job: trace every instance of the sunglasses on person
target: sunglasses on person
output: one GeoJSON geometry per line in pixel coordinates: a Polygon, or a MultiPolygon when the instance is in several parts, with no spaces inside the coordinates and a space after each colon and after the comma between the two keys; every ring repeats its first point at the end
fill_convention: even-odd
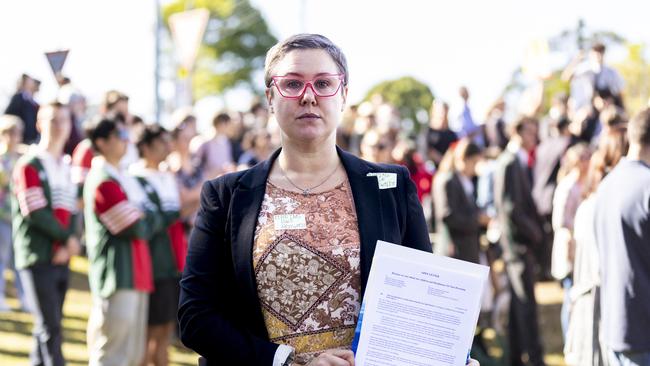
{"type": "Polygon", "coordinates": [[[123,141],[128,141],[129,139],[129,133],[127,129],[123,128],[118,128],[118,129],[114,131],[114,135],[119,139],[123,141]]]}
{"type": "Polygon", "coordinates": [[[322,74],[313,79],[308,80],[295,76],[272,76],[272,82],[282,97],[290,99],[301,99],[309,86],[316,97],[331,97],[337,94],[343,83],[344,78],[344,74],[322,74]]]}

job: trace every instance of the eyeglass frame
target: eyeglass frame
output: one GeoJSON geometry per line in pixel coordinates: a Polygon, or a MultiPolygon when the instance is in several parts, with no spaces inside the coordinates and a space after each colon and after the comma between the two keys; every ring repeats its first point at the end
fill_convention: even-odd
{"type": "Polygon", "coordinates": [[[345,74],[342,73],[338,74],[320,74],[319,77],[326,76],[337,76],[340,82],[336,90],[330,95],[321,95],[317,92],[313,86],[313,82],[318,79],[318,77],[314,78],[309,81],[305,80],[305,85],[300,95],[296,96],[285,96],[282,92],[277,84],[276,79],[289,78],[291,77],[286,75],[282,76],[277,75],[275,76],[271,76],[272,84],[268,87],[275,86],[278,92],[283,98],[290,99],[299,99],[303,97],[307,89],[307,87],[311,88],[315,96],[323,98],[327,98],[335,96],[340,91],[341,87],[345,82],[345,74]]]}

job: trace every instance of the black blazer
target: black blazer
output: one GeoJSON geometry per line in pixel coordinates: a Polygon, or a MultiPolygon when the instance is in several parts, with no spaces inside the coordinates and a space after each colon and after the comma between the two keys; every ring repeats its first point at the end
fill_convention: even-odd
{"type": "Polygon", "coordinates": [[[551,215],[553,195],[557,184],[557,177],[561,164],[561,160],[565,152],[573,143],[572,138],[567,136],[561,136],[548,138],[539,145],[536,150],[536,157],[534,169],[534,180],[532,188],[532,195],[540,215],[551,215]]]}
{"type": "Polygon", "coordinates": [[[480,234],[479,215],[480,211],[474,200],[468,197],[457,173],[444,172],[437,174],[434,184],[433,199],[435,207],[436,225],[438,233],[435,244],[435,252],[443,255],[447,254],[450,246],[454,247],[455,251],[454,258],[479,264],[480,234]]]}
{"type": "Polygon", "coordinates": [[[20,91],[12,96],[9,104],[6,108],[5,113],[8,114],[17,116],[21,118],[23,122],[23,143],[28,144],[34,143],[38,141],[40,135],[36,128],[36,122],[39,106],[34,100],[28,100],[20,91]]]}
{"type": "Polygon", "coordinates": [[[504,251],[504,260],[509,261],[517,260],[530,249],[535,248],[542,244],[543,237],[542,222],[531,194],[531,184],[526,171],[515,154],[507,150],[499,156],[494,176],[494,185],[495,205],[501,232],[500,243],[504,251]]]}
{"type": "MultiPolygon", "coordinates": [[[[201,364],[252,366],[271,365],[278,345],[269,341],[256,288],[252,258],[254,233],[270,170],[280,150],[278,150],[267,160],[246,171],[229,174],[207,182],[203,185],[200,208],[190,240],[185,269],[180,284],[179,322],[181,339],[184,344],[207,359],[201,364]]],[[[369,163],[337,148],[338,153],[349,179],[357,215],[361,243],[360,252],[361,288],[363,296],[377,240],[383,240],[431,252],[431,246],[422,209],[417,197],[415,186],[410,179],[407,169],[400,166],[369,163]],[[366,175],[371,172],[397,172],[397,188],[379,190],[377,178],[366,175]]]]}

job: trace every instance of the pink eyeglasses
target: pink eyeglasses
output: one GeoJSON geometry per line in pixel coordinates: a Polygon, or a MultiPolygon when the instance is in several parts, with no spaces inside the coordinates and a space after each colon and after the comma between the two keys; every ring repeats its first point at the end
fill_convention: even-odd
{"type": "Polygon", "coordinates": [[[344,74],[322,74],[311,80],[307,80],[294,76],[272,76],[273,83],[282,97],[292,99],[297,99],[302,97],[309,86],[317,97],[331,97],[337,94],[343,83],[344,78],[344,74]]]}

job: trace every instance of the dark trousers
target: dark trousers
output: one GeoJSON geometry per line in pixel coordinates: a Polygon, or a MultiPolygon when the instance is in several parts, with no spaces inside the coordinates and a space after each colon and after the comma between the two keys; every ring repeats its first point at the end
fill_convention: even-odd
{"type": "Polygon", "coordinates": [[[551,272],[552,248],[553,248],[554,232],[552,225],[552,218],[551,214],[542,216],[543,242],[535,249],[535,256],[537,261],[536,274],[538,280],[546,280],[544,281],[552,280],[551,272]]]}
{"type": "Polygon", "coordinates": [[[511,298],[509,320],[509,335],[511,366],[518,366],[525,365],[522,357],[525,353],[529,356],[527,364],[537,366],[544,365],[543,350],[540,341],[540,336],[537,317],[537,305],[534,292],[534,263],[531,255],[523,254],[516,260],[510,261],[505,265],[510,285],[511,298]]]}
{"type": "Polygon", "coordinates": [[[33,310],[34,322],[33,334],[34,338],[34,346],[30,356],[32,365],[57,366],[65,364],[61,349],[63,339],[62,334],[62,310],[69,279],[69,270],[67,266],[63,266],[47,264],[38,264],[31,267],[21,270],[19,274],[22,281],[26,298],[33,310]]]}

